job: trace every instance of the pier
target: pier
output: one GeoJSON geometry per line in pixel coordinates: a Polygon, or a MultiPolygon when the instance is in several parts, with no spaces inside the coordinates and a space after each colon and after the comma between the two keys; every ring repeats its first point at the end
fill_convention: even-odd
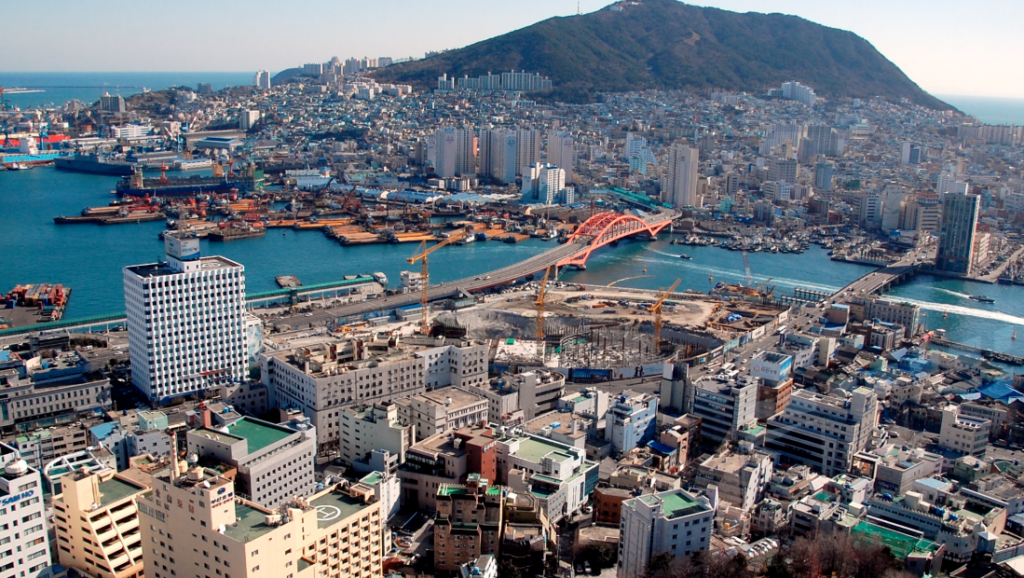
{"type": "Polygon", "coordinates": [[[984,359],[1008,364],[1018,366],[1024,365],[1024,358],[956,342],[939,337],[933,337],[929,340],[931,344],[981,355],[984,359]]]}

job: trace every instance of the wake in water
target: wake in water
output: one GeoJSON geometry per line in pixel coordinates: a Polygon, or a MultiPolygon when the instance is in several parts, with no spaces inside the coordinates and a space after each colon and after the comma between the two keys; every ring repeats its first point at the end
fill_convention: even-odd
{"type": "MultiPolygon", "coordinates": [[[[642,262],[677,265],[685,268],[713,274],[716,278],[721,277],[740,280],[744,278],[743,272],[739,271],[726,270],[693,263],[692,261],[679,261],[679,256],[652,249],[652,252],[676,259],[675,261],[667,261],[659,259],[638,259],[642,262]]],[[[772,283],[783,287],[792,288],[798,287],[832,293],[838,291],[841,287],[812,283],[794,279],[767,276],[763,275],[751,274],[752,281],[761,282],[771,279],[772,283]]]]}
{"type": "Polygon", "coordinates": [[[969,295],[962,293],[942,288],[936,287],[934,289],[965,299],[969,298],[969,295]]]}
{"type": "Polygon", "coordinates": [[[935,311],[1000,321],[1013,324],[1024,324],[1024,318],[1008,314],[995,311],[989,311],[960,306],[920,301],[906,298],[901,296],[899,297],[894,296],[890,298],[894,301],[905,302],[918,306],[926,310],[935,311]]]}

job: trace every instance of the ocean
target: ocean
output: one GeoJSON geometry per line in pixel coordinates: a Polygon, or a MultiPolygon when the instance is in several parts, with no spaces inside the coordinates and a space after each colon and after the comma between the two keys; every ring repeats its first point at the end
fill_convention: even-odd
{"type": "Polygon", "coordinates": [[[125,97],[142,92],[144,87],[151,90],[159,90],[176,86],[187,86],[195,90],[198,83],[203,82],[211,83],[214,91],[230,86],[252,85],[255,72],[32,72],[0,72],[0,86],[7,88],[21,88],[40,89],[44,92],[5,94],[5,98],[11,105],[24,109],[41,106],[60,106],[72,100],[79,100],[90,105],[98,101],[104,93],[119,94],[125,97]]]}
{"type": "MultiPolygon", "coordinates": [[[[73,288],[66,319],[124,312],[122,267],[161,259],[164,244],[156,236],[166,226],[162,222],[109,226],[88,224],[55,226],[53,216],[79,214],[84,207],[106,205],[112,200],[115,178],[57,171],[47,166],[27,171],[0,171],[0,291],[4,293],[21,283],[60,283],[73,288]]],[[[409,245],[342,246],[319,231],[270,230],[265,237],[221,243],[201,242],[203,253],[224,255],[245,265],[247,292],[276,289],[275,276],[296,275],[305,285],[340,280],[344,275],[383,271],[396,286],[400,272],[410,267],[405,261],[417,248],[409,245]]],[[[1024,330],[1024,288],[920,276],[892,291],[888,296],[921,305],[927,328],[946,328],[949,339],[1024,357],[1024,340],[1011,340],[1014,329],[1024,330]],[[995,299],[995,304],[983,304],[967,299],[970,294],[987,294],[995,299]]],[[[585,271],[564,271],[561,279],[586,284],[605,284],[618,280],[617,286],[652,289],[665,288],[681,278],[680,288],[707,292],[717,281],[738,282],[745,276],[741,253],[710,247],[674,246],[664,234],[657,242],[628,241],[594,252],[585,271]],[[685,251],[692,260],[678,258],[685,251]]],[[[832,262],[824,249],[814,246],[804,254],[750,253],[749,259],[753,281],[775,285],[779,294],[797,287],[833,292],[873,269],[867,266],[832,262]]],[[[438,283],[476,275],[522,260],[553,247],[552,243],[532,239],[513,245],[488,241],[444,248],[431,260],[431,280],[438,283]]]]}
{"type": "Polygon", "coordinates": [[[1019,126],[1024,125],[1024,99],[950,95],[935,95],[936,97],[987,124],[1010,124],[1019,126]]]}

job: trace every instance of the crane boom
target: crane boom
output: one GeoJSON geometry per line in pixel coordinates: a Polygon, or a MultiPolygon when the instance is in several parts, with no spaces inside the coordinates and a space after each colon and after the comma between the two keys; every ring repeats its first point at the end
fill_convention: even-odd
{"type": "Polygon", "coordinates": [[[540,284],[535,304],[537,307],[537,326],[538,356],[543,360],[545,349],[545,336],[543,327],[544,321],[544,307],[547,285],[552,271],[557,266],[553,265],[545,270],[545,274],[540,284]]]}
{"type": "Polygon", "coordinates": [[[465,236],[465,232],[453,234],[446,239],[438,243],[431,247],[427,248],[425,239],[421,244],[417,254],[407,259],[407,263],[414,264],[418,261],[422,261],[421,274],[422,293],[421,294],[421,331],[423,335],[428,335],[429,331],[428,323],[429,285],[428,255],[439,249],[456,241],[465,236]]]}
{"type": "Polygon", "coordinates": [[[663,323],[662,316],[662,308],[663,304],[668,297],[678,286],[681,282],[681,279],[677,279],[669,288],[661,294],[653,305],[649,308],[649,312],[654,314],[654,337],[656,349],[656,353],[660,354],[661,338],[661,331],[663,323]]]}

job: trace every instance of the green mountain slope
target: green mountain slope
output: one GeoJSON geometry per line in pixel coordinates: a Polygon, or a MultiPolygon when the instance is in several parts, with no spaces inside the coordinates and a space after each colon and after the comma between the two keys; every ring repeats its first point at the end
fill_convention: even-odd
{"type": "Polygon", "coordinates": [[[777,14],[741,13],[691,6],[672,0],[643,0],[642,4],[626,6],[620,13],[607,8],[587,15],[549,19],[516,31],[427,59],[390,66],[375,73],[379,81],[410,83],[421,89],[435,88],[437,77],[444,73],[457,77],[517,70],[538,72],[551,78],[555,87],[550,97],[574,101],[591,100],[597,92],[616,92],[647,89],[696,89],[713,88],[759,92],[793,79],[813,87],[820,96],[903,98],[938,110],[951,108],[922,90],[864,39],[850,32],[825,27],[798,17],[777,14]]]}

